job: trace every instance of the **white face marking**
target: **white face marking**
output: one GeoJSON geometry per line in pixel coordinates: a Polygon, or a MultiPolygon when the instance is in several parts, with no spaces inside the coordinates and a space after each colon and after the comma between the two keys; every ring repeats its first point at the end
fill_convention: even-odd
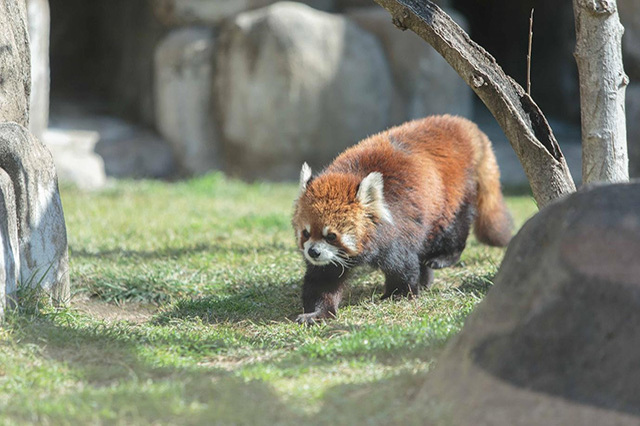
{"type": "Polygon", "coordinates": [[[357,252],[357,248],[356,239],[353,235],[347,234],[343,234],[341,237],[341,241],[344,247],[348,249],[353,252],[357,252]]]}
{"type": "Polygon", "coordinates": [[[325,238],[328,234],[329,228],[330,227],[326,226],[324,228],[323,226],[322,234],[325,238]]]}
{"type": "Polygon", "coordinates": [[[305,258],[312,264],[320,266],[329,264],[333,260],[337,257],[338,253],[338,249],[324,241],[317,241],[307,240],[303,245],[303,250],[305,258]],[[308,250],[312,248],[320,254],[315,258],[311,257],[308,250]]]}

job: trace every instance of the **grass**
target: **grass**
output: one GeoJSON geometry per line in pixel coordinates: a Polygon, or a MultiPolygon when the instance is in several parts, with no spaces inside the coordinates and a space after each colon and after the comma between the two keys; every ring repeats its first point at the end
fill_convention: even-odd
{"type": "MultiPolygon", "coordinates": [[[[198,179],[170,184],[157,182],[117,182],[105,191],[89,193],[63,186],[62,196],[69,236],[73,304],[64,310],[45,307],[10,312],[0,331],[0,424],[294,424],[305,421],[314,424],[383,424],[420,423],[437,415],[438,407],[411,404],[444,344],[460,330],[466,317],[487,293],[504,251],[479,245],[472,238],[458,266],[437,272],[434,289],[411,301],[379,301],[384,281],[378,271],[359,271],[347,292],[338,319],[317,327],[302,327],[290,321],[301,311],[299,297],[303,266],[295,247],[289,221],[296,186],[288,184],[246,184],[215,174],[198,179]]],[[[519,226],[536,210],[530,196],[511,191],[507,201],[519,226]]]]}

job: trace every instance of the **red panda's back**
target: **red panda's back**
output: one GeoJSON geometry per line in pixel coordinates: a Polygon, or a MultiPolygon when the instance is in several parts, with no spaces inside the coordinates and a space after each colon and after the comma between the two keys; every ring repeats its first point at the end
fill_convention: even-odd
{"type": "MultiPolygon", "coordinates": [[[[474,185],[473,166],[478,155],[477,142],[474,135],[478,132],[474,124],[463,118],[445,115],[446,116],[434,116],[412,121],[372,136],[345,151],[327,168],[327,172],[353,173],[362,178],[372,171],[377,171],[383,174],[385,187],[385,196],[391,204],[410,198],[415,206],[420,209],[424,220],[433,220],[437,217],[452,218],[474,185]]],[[[415,216],[417,212],[413,209],[403,213],[415,216]]]]}

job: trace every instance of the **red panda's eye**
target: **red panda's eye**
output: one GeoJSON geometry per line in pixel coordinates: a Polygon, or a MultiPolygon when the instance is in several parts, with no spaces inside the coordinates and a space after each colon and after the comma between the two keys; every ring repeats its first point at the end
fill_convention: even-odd
{"type": "Polygon", "coordinates": [[[332,241],[336,240],[337,237],[335,233],[328,233],[325,238],[326,238],[327,241],[332,241]]]}
{"type": "Polygon", "coordinates": [[[306,239],[308,239],[310,236],[310,232],[306,229],[305,228],[302,232],[303,237],[306,239]]]}

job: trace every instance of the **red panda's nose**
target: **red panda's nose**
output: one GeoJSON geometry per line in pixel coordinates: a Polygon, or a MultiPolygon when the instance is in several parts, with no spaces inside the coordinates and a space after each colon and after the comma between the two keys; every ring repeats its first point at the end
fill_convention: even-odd
{"type": "Polygon", "coordinates": [[[308,253],[311,258],[315,259],[319,257],[321,253],[313,247],[311,247],[308,249],[308,253]]]}

